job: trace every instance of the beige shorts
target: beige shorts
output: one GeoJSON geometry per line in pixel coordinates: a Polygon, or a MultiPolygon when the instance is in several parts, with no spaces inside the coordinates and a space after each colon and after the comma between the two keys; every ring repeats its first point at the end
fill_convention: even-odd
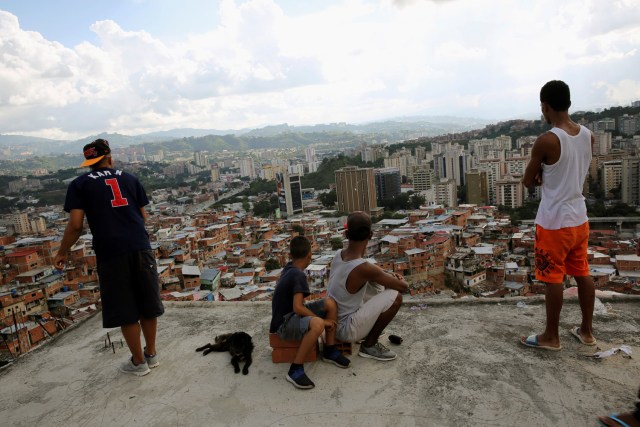
{"type": "Polygon", "coordinates": [[[339,322],[336,337],[339,340],[347,342],[355,342],[366,337],[381,314],[390,308],[398,296],[398,291],[389,289],[385,289],[368,299],[358,310],[339,322]]]}

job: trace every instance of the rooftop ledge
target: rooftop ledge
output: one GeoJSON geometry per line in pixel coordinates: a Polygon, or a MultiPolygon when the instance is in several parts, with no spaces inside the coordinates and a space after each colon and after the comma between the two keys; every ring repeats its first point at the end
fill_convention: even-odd
{"type": "Polygon", "coordinates": [[[424,300],[405,304],[387,330],[404,338],[403,344],[396,347],[381,339],[398,353],[396,361],[380,362],[351,355],[352,367],[343,370],[321,361],[304,365],[308,375],[317,384],[314,390],[296,390],[284,378],[289,365],[271,363],[267,332],[271,311],[269,303],[166,303],[166,312],[159,322],[158,347],[162,364],[143,378],[120,374],[118,367],[129,355],[127,348],[119,348],[120,330],[110,329],[111,340],[118,342],[115,352],[103,346],[107,330],[101,329],[101,316],[97,315],[0,371],[0,417],[7,426],[60,426],[137,425],[162,426],[295,426],[320,423],[339,426],[455,426],[464,425],[509,426],[517,425],[572,426],[596,425],[596,415],[632,408],[640,381],[640,298],[627,296],[603,299],[609,313],[593,318],[598,349],[580,345],[567,330],[580,322],[580,311],[575,298],[566,300],[561,321],[562,352],[548,352],[522,347],[517,342],[518,336],[542,331],[544,319],[543,299],[519,298],[492,300],[424,300]],[[254,336],[254,362],[248,375],[234,374],[228,353],[213,353],[204,357],[194,349],[212,340],[216,334],[243,330],[254,336]],[[590,357],[594,352],[624,345],[632,347],[633,358],[625,358],[619,353],[601,360],[590,357]],[[517,307],[520,301],[526,301],[526,307],[517,307]]]}

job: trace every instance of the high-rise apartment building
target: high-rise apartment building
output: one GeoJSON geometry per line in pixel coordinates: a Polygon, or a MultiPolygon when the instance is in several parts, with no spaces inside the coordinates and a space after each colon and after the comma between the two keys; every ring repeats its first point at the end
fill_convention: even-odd
{"type": "Polygon", "coordinates": [[[634,158],[626,158],[622,160],[621,194],[622,202],[629,205],[640,206],[640,158],[636,157],[634,158]]]}
{"type": "Polygon", "coordinates": [[[399,195],[401,191],[401,178],[399,168],[383,168],[381,169],[375,169],[374,174],[377,205],[381,205],[383,201],[392,199],[399,195]]]}
{"type": "Polygon", "coordinates": [[[426,147],[422,146],[419,146],[415,147],[415,154],[416,160],[419,165],[425,163],[426,159],[426,155],[427,151],[426,152],[426,147]]]}
{"type": "Polygon", "coordinates": [[[337,195],[338,211],[345,212],[363,211],[371,214],[377,207],[374,174],[373,168],[360,168],[353,166],[349,166],[335,171],[336,191],[337,195]]]}
{"type": "Polygon", "coordinates": [[[412,167],[413,173],[413,180],[412,180],[415,191],[424,191],[428,190],[432,188],[434,183],[435,177],[434,171],[430,168],[428,164],[423,164],[421,165],[417,165],[412,167]]]}
{"type": "Polygon", "coordinates": [[[599,132],[594,132],[594,138],[593,155],[604,155],[610,152],[612,148],[612,132],[607,132],[601,131],[599,132]]]}
{"type": "Polygon", "coordinates": [[[466,173],[466,195],[467,203],[482,206],[489,204],[488,179],[488,173],[484,170],[472,170],[466,173]]]}
{"type": "Polygon", "coordinates": [[[516,148],[520,149],[525,146],[528,145],[533,145],[537,138],[537,136],[523,136],[516,139],[516,148]]]}
{"type": "Polygon", "coordinates": [[[212,182],[216,182],[220,180],[220,169],[218,165],[217,164],[213,164],[212,163],[210,173],[211,171],[211,180],[212,182]]]}
{"type": "Polygon", "coordinates": [[[488,159],[486,160],[482,160],[479,162],[478,169],[487,171],[488,187],[489,200],[489,204],[495,204],[497,199],[496,194],[496,182],[504,175],[504,171],[505,165],[503,160],[497,159],[488,159]]]}
{"type": "Polygon", "coordinates": [[[305,165],[301,163],[290,165],[288,167],[288,172],[291,174],[296,174],[302,176],[304,175],[305,167],[305,165]]]}
{"type": "Polygon", "coordinates": [[[282,173],[278,172],[276,176],[277,193],[280,207],[281,214],[286,213],[286,217],[303,212],[302,197],[302,192],[300,176],[296,174],[290,174],[287,172],[282,173]]]}
{"type": "Polygon", "coordinates": [[[512,149],[512,140],[511,136],[505,135],[501,135],[495,138],[494,139],[494,143],[496,147],[497,148],[509,151],[510,150],[512,149]]]}
{"type": "Polygon", "coordinates": [[[31,232],[36,233],[40,233],[45,232],[47,228],[45,219],[43,217],[39,216],[30,220],[30,228],[31,232]]]}
{"type": "Polygon", "coordinates": [[[322,162],[316,161],[314,162],[309,162],[308,165],[308,171],[309,173],[313,173],[317,171],[321,163],[322,162]]]}
{"type": "Polygon", "coordinates": [[[467,156],[464,152],[464,146],[457,144],[453,144],[450,148],[446,150],[441,154],[435,156],[434,160],[436,175],[440,178],[454,179],[456,182],[456,186],[465,185],[465,175],[467,168],[467,156]]]}
{"type": "Polygon", "coordinates": [[[17,234],[25,234],[31,232],[29,218],[27,213],[18,213],[13,216],[13,222],[14,229],[17,234]]]}
{"type": "Polygon", "coordinates": [[[510,157],[505,159],[505,174],[515,176],[523,176],[525,170],[528,163],[529,158],[525,157],[510,157]]]}
{"type": "Polygon", "coordinates": [[[496,203],[510,208],[517,208],[522,206],[524,201],[524,188],[521,179],[507,175],[496,181],[496,203]]]}
{"type": "Polygon", "coordinates": [[[434,184],[435,191],[436,203],[441,204],[446,207],[455,207],[458,205],[457,200],[457,187],[455,179],[451,178],[449,179],[443,178],[434,184]]]}
{"type": "Polygon", "coordinates": [[[309,146],[305,148],[305,158],[307,163],[309,163],[317,161],[315,146],[309,146]]]}
{"type": "Polygon", "coordinates": [[[601,186],[604,192],[605,199],[614,199],[619,198],[618,188],[621,188],[622,182],[622,172],[623,168],[622,164],[623,160],[613,160],[602,163],[601,186]]]}
{"type": "Polygon", "coordinates": [[[379,159],[388,157],[388,150],[383,147],[379,145],[368,146],[364,142],[361,147],[361,157],[362,161],[367,162],[374,162],[379,159]]]}
{"type": "Polygon", "coordinates": [[[205,152],[199,151],[195,151],[194,154],[194,161],[195,165],[200,167],[204,167],[208,166],[208,156],[205,152]]]}
{"type": "Polygon", "coordinates": [[[411,153],[407,150],[404,149],[399,151],[384,159],[384,164],[385,168],[398,168],[401,176],[405,176],[411,179],[412,177],[412,172],[408,169],[412,166],[417,164],[417,161],[415,157],[411,156],[411,153]]]}
{"type": "Polygon", "coordinates": [[[614,131],[616,129],[615,122],[615,118],[604,118],[602,119],[588,124],[587,127],[594,132],[610,131],[614,131]]]}
{"type": "Polygon", "coordinates": [[[630,116],[626,114],[621,117],[619,117],[618,122],[618,130],[621,134],[626,135],[633,135],[640,130],[640,114],[634,116],[630,116]]]}
{"type": "Polygon", "coordinates": [[[446,150],[451,148],[451,142],[442,142],[438,143],[432,143],[431,146],[431,151],[434,156],[441,154],[443,154],[446,150]]]}
{"type": "Polygon", "coordinates": [[[276,173],[283,173],[288,170],[286,166],[278,165],[265,165],[262,167],[261,176],[262,178],[268,181],[276,180],[276,173]]]}
{"type": "Polygon", "coordinates": [[[254,159],[250,157],[241,159],[239,162],[240,174],[241,177],[248,177],[252,179],[256,179],[256,172],[254,163],[254,159]]]}

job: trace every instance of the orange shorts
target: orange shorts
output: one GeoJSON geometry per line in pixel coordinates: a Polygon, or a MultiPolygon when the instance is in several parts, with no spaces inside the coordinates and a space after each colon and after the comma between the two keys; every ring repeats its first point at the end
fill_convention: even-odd
{"type": "Polygon", "coordinates": [[[535,275],[537,280],[547,283],[553,283],[558,284],[563,282],[565,275],[582,277],[590,274],[587,258],[587,254],[589,231],[589,224],[586,222],[580,226],[563,228],[555,230],[547,230],[536,224],[535,243],[535,275]]]}

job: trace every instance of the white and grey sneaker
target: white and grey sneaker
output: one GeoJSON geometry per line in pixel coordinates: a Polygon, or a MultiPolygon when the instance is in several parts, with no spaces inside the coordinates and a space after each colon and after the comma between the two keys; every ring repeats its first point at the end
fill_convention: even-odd
{"type": "Polygon", "coordinates": [[[373,359],[383,361],[389,361],[394,360],[397,356],[397,354],[389,349],[379,342],[377,342],[374,346],[368,347],[361,345],[359,351],[359,356],[373,359]]]}
{"type": "Polygon", "coordinates": [[[129,360],[121,365],[120,370],[121,372],[138,376],[142,376],[146,375],[151,372],[148,365],[145,359],[144,363],[138,365],[134,365],[132,357],[129,360]]]}
{"type": "Polygon", "coordinates": [[[149,368],[154,368],[160,365],[159,359],[157,354],[153,355],[148,355],[146,352],[146,346],[144,349],[144,356],[146,360],[147,364],[149,368]]]}

